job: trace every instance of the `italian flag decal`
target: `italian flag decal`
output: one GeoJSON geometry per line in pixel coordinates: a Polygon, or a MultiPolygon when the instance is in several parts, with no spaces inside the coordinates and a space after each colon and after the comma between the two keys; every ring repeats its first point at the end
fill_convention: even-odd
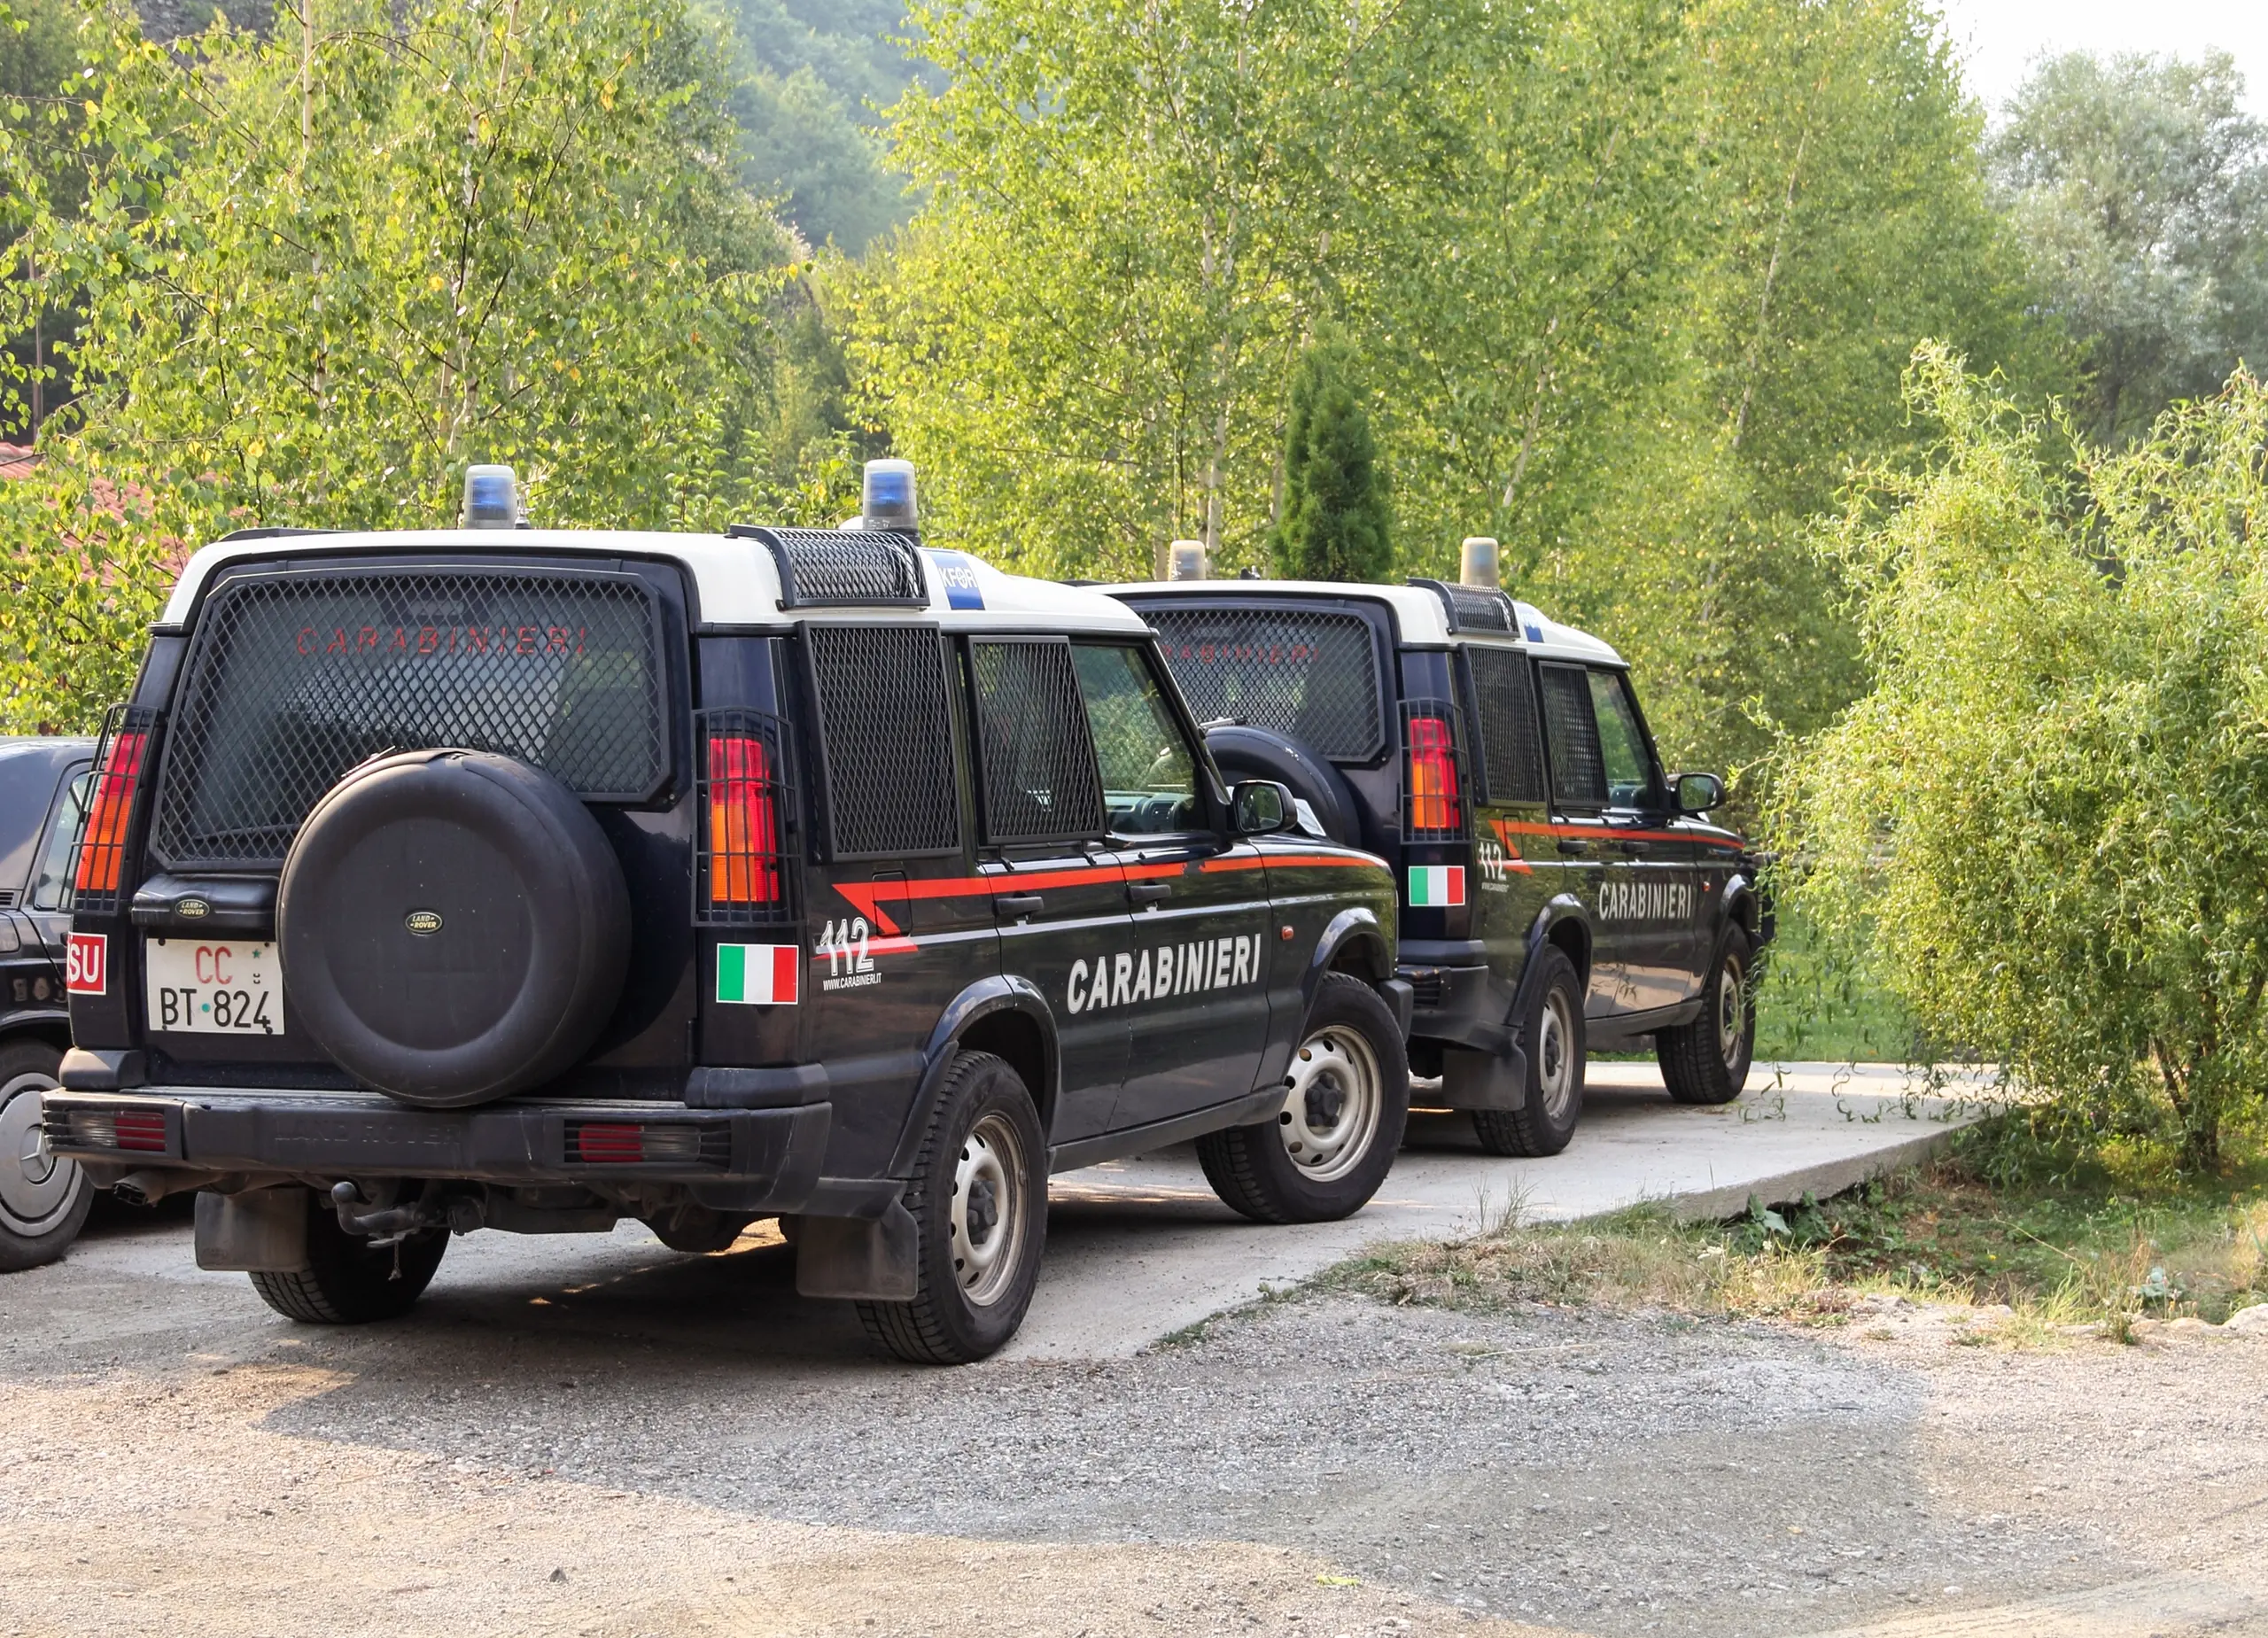
{"type": "Polygon", "coordinates": [[[717,1000],[720,1003],[765,1005],[795,1005],[798,1002],[803,956],[798,945],[719,944],[718,951],[717,1000]]]}
{"type": "Polygon", "coordinates": [[[1413,907],[1456,907],[1466,904],[1465,868],[1456,866],[1410,866],[1409,873],[1409,903],[1413,907]]]}

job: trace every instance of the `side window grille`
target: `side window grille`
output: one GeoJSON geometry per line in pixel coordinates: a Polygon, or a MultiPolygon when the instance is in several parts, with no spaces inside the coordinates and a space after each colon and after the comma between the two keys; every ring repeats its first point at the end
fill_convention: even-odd
{"type": "Polygon", "coordinates": [[[1068,642],[1045,640],[976,641],[970,645],[971,669],[975,693],[984,840],[993,844],[1070,841],[1105,836],[1108,821],[1095,752],[1068,642]]]}
{"type": "Polygon", "coordinates": [[[1142,611],[1160,634],[1161,651],[1199,722],[1231,719],[1294,737],[1334,762],[1363,763],[1375,758],[1383,748],[1378,643],[1371,626],[1359,616],[1323,610],[1144,607],[1142,611]]]}
{"type": "Polygon", "coordinates": [[[1581,667],[1548,664],[1540,668],[1554,800],[1579,807],[1604,806],[1608,793],[1588,672],[1581,667]]]}
{"type": "Polygon", "coordinates": [[[766,713],[718,708],[700,714],[701,744],[696,770],[697,811],[701,838],[695,873],[694,914],[696,924],[709,926],[774,925],[796,921],[799,914],[799,813],[790,745],[783,722],[766,713]]]}
{"type": "Polygon", "coordinates": [[[1518,625],[1511,598],[1500,590],[1435,580],[1412,579],[1409,584],[1432,590],[1443,602],[1449,629],[1454,633],[1483,632],[1518,636],[1518,625]]]}
{"type": "Polygon", "coordinates": [[[670,776],[662,616],[654,595],[635,576],[534,570],[384,570],[274,572],[227,578],[205,602],[171,723],[151,838],[152,853],[170,867],[261,868],[279,866],[307,811],[351,767],[392,750],[453,747],[509,756],[541,768],[586,801],[641,803],[658,796],[670,776]]]}
{"type": "Polygon", "coordinates": [[[1445,700],[1409,700],[1402,704],[1402,788],[1401,815],[1403,838],[1410,842],[1458,841],[1466,835],[1465,812],[1469,794],[1457,710],[1452,703],[1445,700]]]}
{"type": "Polygon", "coordinates": [[[131,846],[162,737],[159,714],[151,708],[121,704],[109,710],[98,745],[87,810],[70,855],[70,904],[74,912],[97,917],[116,916],[136,884],[131,846]]]}
{"type": "Polygon", "coordinates": [[[940,855],[961,849],[960,817],[944,644],[935,625],[812,623],[803,628],[820,729],[821,808],[829,855],[835,859],[940,855]]]}
{"type": "Polygon", "coordinates": [[[726,532],[763,544],[773,556],[781,582],[782,608],[788,609],[835,607],[926,607],[928,594],[913,539],[895,532],[734,527],[726,532]]]}
{"type": "Polygon", "coordinates": [[[1485,799],[1493,803],[1535,803],[1546,800],[1542,752],[1528,656],[1518,650],[1470,646],[1464,648],[1470,717],[1476,726],[1480,751],[1479,761],[1485,799]]]}

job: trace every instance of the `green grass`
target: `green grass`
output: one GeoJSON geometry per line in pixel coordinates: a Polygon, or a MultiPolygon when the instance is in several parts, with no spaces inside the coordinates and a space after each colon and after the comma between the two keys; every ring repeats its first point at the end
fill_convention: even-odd
{"type": "Polygon", "coordinates": [[[1390,1246],[1334,1269],[1325,1283],[1402,1304],[1499,1309],[1530,1301],[1775,1317],[1839,1324],[1865,1293],[1894,1293],[1962,1308],[2006,1303],[2013,1312],[2000,1333],[2011,1341],[2054,1339],[2057,1325],[2088,1324],[2123,1339],[2137,1319],[2194,1316],[2218,1323],[2236,1308],[2268,1300],[2268,1144],[2258,1144],[2210,1181],[2167,1173],[2152,1156],[2109,1148],[2084,1164],[2016,1184],[1987,1184],[1983,1162],[2007,1175],[2008,1136],[1988,1130],[1957,1144],[1950,1159],[1833,1198],[1714,1224],[1681,1226],[1649,1207],[1570,1226],[1527,1226],[1513,1222],[1465,1241],[1390,1246]]]}
{"type": "Polygon", "coordinates": [[[1917,1034],[1911,1018],[1850,956],[1831,947],[1799,913],[1782,913],[1774,942],[1767,950],[1758,1000],[1757,1061],[1907,1062],[1917,1060],[1917,1034]]]}

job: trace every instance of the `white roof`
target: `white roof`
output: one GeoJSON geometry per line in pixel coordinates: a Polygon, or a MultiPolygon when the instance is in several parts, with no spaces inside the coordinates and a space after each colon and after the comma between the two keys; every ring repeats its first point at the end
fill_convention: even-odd
{"type": "Polygon", "coordinates": [[[345,554],[449,552],[511,554],[565,552],[594,556],[664,559],[681,564],[696,588],[699,620],[707,626],[782,626],[796,621],[824,619],[930,618],[955,629],[1090,631],[1139,636],[1147,625],[1123,605],[1091,590],[1010,575],[965,554],[925,548],[920,554],[928,595],[927,609],[874,608],[781,610],[779,574],[770,552],[757,541],[714,534],[641,532],[450,529],[274,536],[212,544],[198,551],[184,567],[163,613],[162,625],[184,625],[206,581],[222,565],[248,559],[300,558],[345,554]]]}
{"type": "Polygon", "coordinates": [[[1516,644],[1540,656],[1619,664],[1624,664],[1614,649],[1594,636],[1551,619],[1532,605],[1514,599],[1513,606],[1522,631],[1513,639],[1489,633],[1450,633],[1442,601],[1433,590],[1422,586],[1278,580],[1218,580],[1130,583],[1099,588],[1112,594],[1158,593],[1279,601],[1287,596],[1327,598],[1342,602],[1355,597],[1384,603],[1392,609],[1402,644],[1422,647],[1446,646],[1453,643],[1516,644]]]}

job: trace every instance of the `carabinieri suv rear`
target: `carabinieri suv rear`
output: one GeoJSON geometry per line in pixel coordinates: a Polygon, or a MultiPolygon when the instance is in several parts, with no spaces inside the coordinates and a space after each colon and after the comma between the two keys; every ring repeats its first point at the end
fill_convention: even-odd
{"type": "Polygon", "coordinates": [[[1626,665],[1608,645],[1489,586],[1419,580],[1401,586],[1259,581],[1182,582],[1110,588],[1154,625],[1179,685],[1208,726],[1210,749],[1230,774],[1283,781],[1327,834],[1393,860],[1404,887],[1401,968],[1417,992],[1409,1054],[1418,1074],[1442,1078],[1433,1098],[1471,1112],[1483,1146],[1501,1154],[1554,1154],[1570,1141],[1581,1113],[1586,1052],[1651,1041],[1672,1096],[1688,1103],[1724,1103],[1743,1090],[1754,1043],[1754,961],[1774,930],[1755,857],[1734,833],[1703,819],[1725,794],[1716,775],[1664,772],[1626,665]]]}
{"type": "Polygon", "coordinates": [[[758,1217],[780,1218],[804,1294],[854,1299],[877,1341],[917,1362],[977,1358],[1012,1335],[1030,1298],[1043,1243],[1048,1173],[1192,1137],[1223,1199],[1263,1221],[1338,1217],[1366,1203],[1394,1160],[1406,1110],[1408,986],[1394,979],[1395,892],[1377,858],[1293,831],[1290,793],[1266,780],[1225,788],[1141,621],[1102,595],[1002,575],[912,532],[910,474],[882,472],[862,527],[661,535],[511,530],[515,507],[469,491],[468,520],[502,527],[367,535],[252,531],[198,552],[175,587],[131,699],[108,724],[74,873],[70,1052],[43,1113],[50,1148],[141,1199],[195,1188],[199,1266],[245,1270],[270,1305],[302,1321],[360,1321],[400,1313],[431,1279],[452,1230],[602,1231],[635,1217],[681,1251],[723,1249],[758,1217]]]}

